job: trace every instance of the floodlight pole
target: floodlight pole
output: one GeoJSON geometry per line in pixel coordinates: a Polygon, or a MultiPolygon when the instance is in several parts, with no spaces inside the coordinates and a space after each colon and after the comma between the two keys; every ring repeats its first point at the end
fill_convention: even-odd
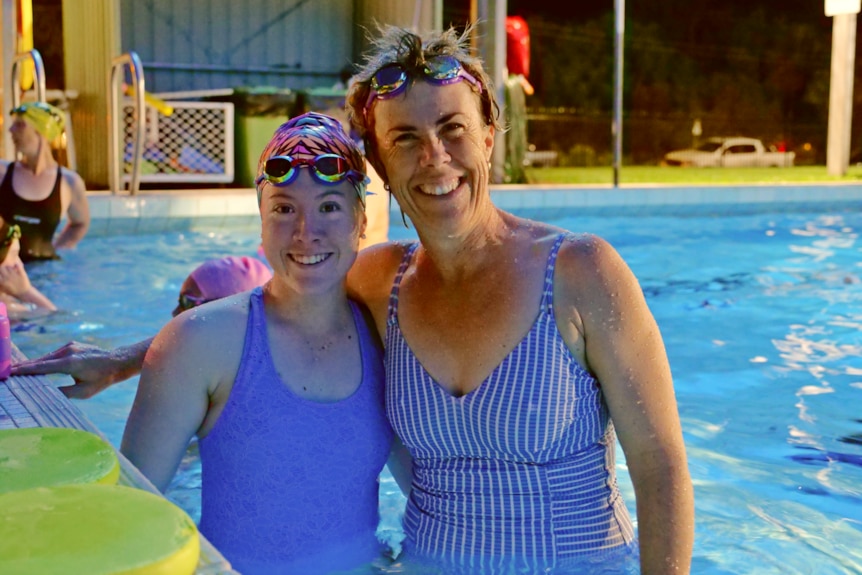
{"type": "Polygon", "coordinates": [[[624,35],[625,0],[615,0],[615,44],[614,67],[614,95],[612,128],[613,150],[613,184],[615,188],[619,186],[619,175],[622,153],[622,110],[624,35]]]}

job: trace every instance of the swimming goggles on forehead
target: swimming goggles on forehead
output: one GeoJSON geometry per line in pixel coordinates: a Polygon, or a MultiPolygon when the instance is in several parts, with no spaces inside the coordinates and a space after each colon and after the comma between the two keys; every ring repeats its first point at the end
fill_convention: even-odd
{"type": "MultiPolygon", "coordinates": [[[[426,59],[418,69],[424,80],[436,85],[446,85],[465,80],[477,88],[478,92],[482,93],[483,87],[480,81],[466,70],[458,59],[452,56],[442,55],[426,59]]],[[[375,98],[385,100],[396,96],[405,90],[411,74],[406,67],[399,63],[391,63],[382,67],[372,76],[370,84],[371,90],[365,104],[364,109],[366,113],[375,98]]]]}
{"type": "Polygon", "coordinates": [[[293,182],[298,175],[298,168],[305,166],[309,167],[312,175],[316,180],[324,184],[336,184],[346,179],[350,179],[356,182],[367,182],[367,176],[361,172],[351,169],[348,161],[341,156],[334,154],[322,154],[310,159],[295,158],[288,155],[274,156],[266,160],[262,174],[255,181],[256,186],[265,181],[277,186],[286,186],[293,182]]]}

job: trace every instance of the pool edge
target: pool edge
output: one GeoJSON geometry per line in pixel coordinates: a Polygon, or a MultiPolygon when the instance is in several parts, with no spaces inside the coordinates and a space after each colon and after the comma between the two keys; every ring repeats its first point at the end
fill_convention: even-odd
{"type": "MultiPolygon", "coordinates": [[[[673,186],[547,186],[511,185],[491,186],[492,200],[497,207],[531,217],[538,217],[550,210],[573,207],[586,215],[717,215],[770,212],[807,211],[829,209],[862,210],[862,184],[840,183],[673,186]]],[[[123,235],[226,227],[256,229],[260,222],[255,190],[251,188],[231,189],[169,190],[143,191],[133,197],[127,193],[88,192],[91,217],[90,235],[123,235]]],[[[390,202],[390,219],[401,220],[398,202],[390,202]]]]}

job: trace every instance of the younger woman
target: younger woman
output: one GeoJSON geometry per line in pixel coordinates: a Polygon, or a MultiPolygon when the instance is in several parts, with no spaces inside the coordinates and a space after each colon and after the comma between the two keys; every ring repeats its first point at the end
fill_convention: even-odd
{"type": "Polygon", "coordinates": [[[355,259],[365,224],[364,206],[366,179],[364,157],[334,119],[311,112],[292,119],[278,129],[259,161],[257,184],[264,251],[275,275],[263,287],[202,305],[173,319],[156,337],[147,354],[137,394],[123,438],[122,451],[159,489],[166,489],[193,434],[198,436],[203,471],[201,531],[242,574],[325,573],[366,563],[380,553],[375,535],[378,519],[378,477],[390,451],[393,436],[384,412],[382,355],[378,339],[362,308],[346,296],[345,277],[355,259]]]}

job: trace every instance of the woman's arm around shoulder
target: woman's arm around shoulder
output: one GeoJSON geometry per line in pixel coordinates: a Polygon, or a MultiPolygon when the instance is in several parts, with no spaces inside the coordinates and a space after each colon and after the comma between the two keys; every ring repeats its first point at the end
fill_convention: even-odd
{"type": "Polygon", "coordinates": [[[347,276],[347,287],[349,297],[364,304],[372,314],[381,335],[385,333],[386,314],[389,296],[396,273],[410,242],[386,242],[366,248],[360,251],[355,262],[347,276]]]}
{"type": "Polygon", "coordinates": [[[210,410],[219,407],[213,400],[220,386],[232,384],[238,369],[244,342],[248,304],[248,292],[219,300],[182,313],[170,321],[154,339],[147,352],[137,392],[123,436],[121,451],[134,464],[162,491],[168,486],[191,438],[200,430],[210,410]]]}
{"type": "Polygon", "coordinates": [[[635,489],[642,574],[689,573],[694,529],[693,494],[669,362],[658,326],[648,306],[636,277],[615,249],[603,239],[591,235],[571,236],[560,252],[555,278],[555,307],[564,322],[563,332],[569,334],[567,343],[581,347],[586,366],[598,379],[622,447],[635,489]]]}

